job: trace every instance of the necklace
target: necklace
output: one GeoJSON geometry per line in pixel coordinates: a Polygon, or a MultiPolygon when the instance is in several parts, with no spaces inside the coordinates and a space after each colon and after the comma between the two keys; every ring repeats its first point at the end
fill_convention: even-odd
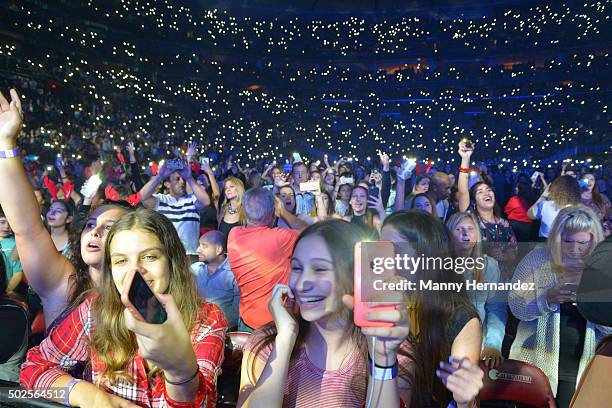
{"type": "Polygon", "coordinates": [[[230,206],[228,206],[227,210],[228,214],[233,215],[238,213],[239,211],[238,209],[234,209],[230,206]]]}

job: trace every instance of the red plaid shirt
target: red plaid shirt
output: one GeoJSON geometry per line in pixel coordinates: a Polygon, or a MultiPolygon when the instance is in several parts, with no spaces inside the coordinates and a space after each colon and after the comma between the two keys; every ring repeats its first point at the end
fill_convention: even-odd
{"type": "MultiPolygon", "coordinates": [[[[216,387],[217,377],[220,373],[223,357],[225,333],[228,325],[224,315],[216,305],[202,303],[201,319],[197,321],[191,334],[192,341],[200,371],[200,386],[196,400],[192,403],[181,403],[170,400],[166,395],[163,377],[159,374],[150,383],[147,379],[144,359],[137,353],[128,364],[127,371],[137,382],[131,383],[120,379],[113,386],[106,379],[102,379],[101,385],[106,391],[133,402],[143,407],[200,407],[211,408],[216,406],[216,387]]],[[[26,361],[22,366],[20,377],[21,384],[28,389],[51,387],[55,380],[80,365],[87,367],[81,378],[93,383],[99,380],[103,365],[99,358],[92,354],[89,343],[94,328],[93,315],[91,307],[93,298],[89,298],[65,318],[58,326],[54,328],[38,347],[33,348],[28,352],[26,361]]]]}

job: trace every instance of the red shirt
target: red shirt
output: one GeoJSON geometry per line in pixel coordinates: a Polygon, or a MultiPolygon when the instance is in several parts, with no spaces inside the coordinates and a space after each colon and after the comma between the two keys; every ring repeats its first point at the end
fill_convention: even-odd
{"type": "Polygon", "coordinates": [[[299,231],[281,228],[273,228],[265,226],[257,227],[240,226],[232,229],[229,234],[227,253],[231,269],[234,274],[240,290],[240,303],[239,310],[241,318],[250,327],[256,329],[274,320],[268,310],[268,305],[274,286],[279,283],[287,284],[291,268],[290,259],[295,243],[299,235],[299,231]]]}
{"type": "MultiPolygon", "coordinates": [[[[199,407],[212,408],[216,406],[216,381],[222,367],[225,334],[228,324],[222,312],[217,306],[207,303],[202,305],[201,313],[191,333],[192,342],[199,367],[200,387],[195,401],[191,403],[174,402],[166,394],[163,376],[158,375],[149,383],[146,372],[144,359],[137,353],[128,364],[127,371],[136,380],[133,384],[121,379],[112,386],[108,380],[102,379],[100,386],[106,391],[144,407],[174,407],[178,408],[189,407],[199,407]]],[[[45,389],[51,387],[54,381],[79,364],[88,366],[82,378],[96,385],[104,365],[92,352],[89,344],[94,328],[93,315],[91,307],[93,299],[90,297],[53,329],[40,345],[31,349],[21,370],[20,381],[23,387],[30,389],[35,388],[45,389]]]]}
{"type": "Polygon", "coordinates": [[[529,209],[525,207],[518,196],[512,196],[509,200],[504,208],[504,212],[507,214],[507,218],[510,220],[529,223],[533,221],[528,217],[527,213],[529,209]]]}

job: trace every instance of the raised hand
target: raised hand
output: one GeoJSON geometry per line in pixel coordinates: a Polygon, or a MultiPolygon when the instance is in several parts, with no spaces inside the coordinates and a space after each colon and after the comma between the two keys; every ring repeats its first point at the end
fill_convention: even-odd
{"type": "Polygon", "coordinates": [[[196,156],[198,147],[197,143],[193,142],[188,145],[187,153],[186,154],[189,162],[191,162],[194,156],[195,157],[196,156]]]}
{"type": "Polygon", "coordinates": [[[23,114],[21,102],[17,93],[13,88],[10,91],[11,102],[8,101],[0,91],[0,148],[5,149],[10,149],[15,147],[17,138],[21,129],[23,122],[23,114]]]}
{"type": "Polygon", "coordinates": [[[139,352],[142,357],[164,370],[166,375],[171,375],[173,379],[180,379],[189,378],[193,373],[198,365],[191,341],[190,335],[184,323],[179,310],[171,294],[154,294],[166,310],[167,318],[163,324],[153,324],[139,320],[130,310],[131,306],[126,305],[124,312],[126,327],[135,334],[139,352]]]}
{"type": "Polygon", "coordinates": [[[384,214],[385,212],[384,203],[383,205],[380,189],[377,197],[372,195],[368,196],[368,207],[376,210],[378,214],[384,214]]]}
{"type": "Polygon", "coordinates": [[[470,147],[467,146],[465,142],[462,139],[459,143],[459,150],[458,152],[462,159],[467,159],[468,161],[471,157],[474,151],[474,148],[475,144],[470,147]]]}
{"type": "Polygon", "coordinates": [[[379,151],[379,157],[380,161],[383,166],[383,170],[385,171],[389,171],[390,160],[389,156],[385,153],[381,151],[379,151]]]}

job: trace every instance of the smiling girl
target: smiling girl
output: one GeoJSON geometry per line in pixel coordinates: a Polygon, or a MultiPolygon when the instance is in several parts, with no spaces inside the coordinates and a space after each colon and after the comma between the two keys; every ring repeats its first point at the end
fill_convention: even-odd
{"type": "Polygon", "coordinates": [[[89,297],[60,324],[49,335],[39,346],[30,350],[20,376],[21,384],[27,388],[45,389],[51,387],[63,387],[66,391],[64,403],[71,406],[92,407],[134,407],[138,405],[157,407],[214,407],[216,402],[216,379],[223,357],[223,346],[227,323],[220,308],[197,299],[194,280],[189,270],[188,260],[175,228],[165,216],[151,210],[140,209],[123,217],[111,227],[106,243],[104,267],[99,292],[89,297]],[[140,273],[168,314],[163,324],[151,324],[141,320],[129,304],[123,304],[121,296],[130,289],[124,285],[127,277],[140,273]],[[81,375],[75,377],[69,373],[77,364],[87,367],[81,375]]]}

